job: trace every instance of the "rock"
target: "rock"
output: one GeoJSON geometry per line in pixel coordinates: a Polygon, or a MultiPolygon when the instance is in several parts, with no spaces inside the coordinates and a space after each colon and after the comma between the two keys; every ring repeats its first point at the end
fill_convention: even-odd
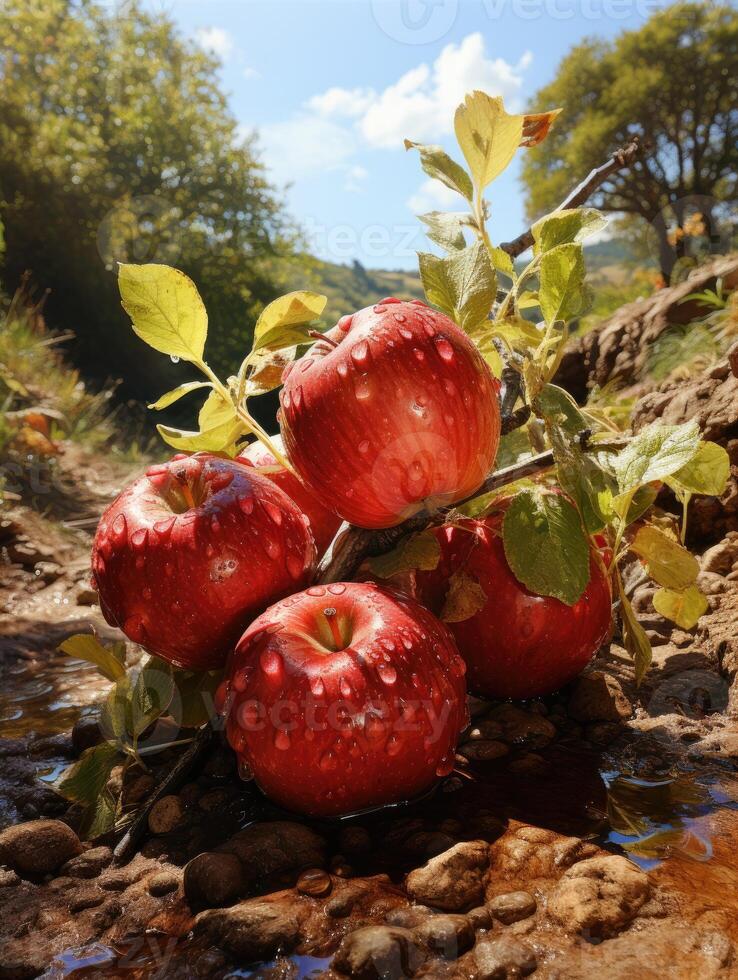
{"type": "Polygon", "coordinates": [[[487,907],[496,920],[508,925],[528,917],[535,913],[537,906],[535,898],[529,893],[525,891],[517,891],[498,895],[487,903],[487,907]]]}
{"type": "Polygon", "coordinates": [[[16,873],[9,868],[2,867],[4,868],[0,868],[0,888],[4,888],[13,887],[19,883],[20,879],[16,873]]]}
{"type": "Polygon", "coordinates": [[[265,880],[271,876],[288,872],[298,872],[308,868],[320,868],[326,865],[325,841],[307,826],[299,823],[287,821],[275,821],[251,825],[235,835],[218,850],[236,855],[242,864],[248,890],[255,894],[263,885],[265,880]]]}
{"type": "Polygon", "coordinates": [[[89,879],[97,877],[112,861],[113,857],[112,851],[109,847],[101,846],[92,848],[69,860],[62,867],[60,873],[69,877],[89,879]]]}
{"type": "Polygon", "coordinates": [[[99,906],[105,901],[106,895],[102,890],[95,886],[88,885],[80,887],[69,896],[69,909],[71,913],[76,913],[99,906]]]}
{"type": "Polygon", "coordinates": [[[82,585],[76,590],[75,599],[77,604],[83,606],[88,606],[97,605],[99,601],[99,597],[97,591],[88,586],[82,585]]]}
{"type": "Polygon", "coordinates": [[[148,879],[147,886],[149,893],[153,896],[160,897],[170,893],[178,888],[181,880],[180,876],[172,871],[164,870],[155,874],[148,879]]]}
{"type": "Polygon", "coordinates": [[[474,930],[485,929],[491,928],[493,924],[493,918],[487,906],[482,905],[469,911],[465,916],[474,930]]]}
{"type": "Polygon", "coordinates": [[[486,842],[478,840],[460,843],[430,860],[422,867],[413,871],[408,875],[406,883],[407,893],[416,901],[448,911],[459,911],[480,903],[484,893],[484,877],[489,865],[489,848],[486,842]]]}
{"type": "Polygon", "coordinates": [[[195,935],[201,937],[206,943],[221,947],[247,962],[271,959],[276,953],[289,953],[301,939],[301,923],[296,904],[292,897],[278,894],[266,900],[251,899],[225,909],[208,910],[197,915],[195,926],[195,935]]]}
{"type": "Polygon", "coordinates": [[[148,822],[149,829],[152,834],[159,835],[170,833],[182,824],[185,816],[184,806],[177,795],[169,795],[163,797],[156,802],[149,813],[148,822]]]}
{"type": "Polygon", "coordinates": [[[194,905],[212,907],[226,905],[244,893],[247,884],[245,871],[241,862],[235,854],[216,852],[205,852],[198,855],[187,864],[184,871],[184,892],[189,902],[194,905]]]}
{"type": "Polygon", "coordinates": [[[526,943],[507,936],[497,938],[482,939],[476,945],[473,956],[476,966],[476,980],[506,980],[510,978],[524,977],[534,972],[537,966],[537,959],[534,950],[526,943]]]}
{"type": "Polygon", "coordinates": [[[475,934],[474,929],[467,916],[449,914],[431,915],[413,930],[414,939],[435,954],[447,959],[455,959],[472,947],[475,940],[475,934]]]}
{"type": "Polygon", "coordinates": [[[581,722],[616,722],[630,717],[633,710],[631,704],[625,695],[619,682],[615,677],[600,671],[591,671],[580,676],[574,688],[568,707],[570,716],[581,722]]]}
{"type": "Polygon", "coordinates": [[[459,748],[459,752],[466,758],[473,761],[489,761],[503,757],[509,753],[509,746],[503,742],[496,740],[491,740],[482,739],[469,741],[459,748]]]}
{"type": "Polygon", "coordinates": [[[406,841],[404,849],[407,854],[421,858],[427,858],[435,856],[447,850],[457,843],[457,839],[446,833],[438,831],[421,831],[411,835],[406,841]]]}
{"type": "Polygon", "coordinates": [[[633,920],[649,896],[650,887],[647,875],[632,864],[625,857],[610,855],[582,860],[565,872],[549,897],[547,906],[549,914],[566,929],[575,932],[587,932],[595,936],[610,937],[633,920]]]}
{"type": "Polygon", "coordinates": [[[424,956],[410,931],[399,927],[378,925],[360,928],[348,934],[341,943],[331,964],[333,969],[357,980],[400,980],[413,975],[423,963],[424,956]]]}
{"type": "Polygon", "coordinates": [[[35,820],[7,828],[0,835],[0,863],[6,864],[21,875],[41,875],[54,872],[69,859],[81,853],[82,847],[78,837],[70,827],[58,820],[35,820]]]}
{"type": "Polygon", "coordinates": [[[338,890],[334,889],[330,899],[326,902],[324,907],[326,915],[335,918],[342,918],[349,915],[357,903],[365,897],[368,890],[364,884],[349,882],[343,884],[338,890]]]}
{"type": "Polygon", "coordinates": [[[309,869],[301,874],[297,880],[295,888],[301,893],[314,897],[323,897],[330,893],[332,886],[332,880],[330,875],[325,871],[321,869],[309,869]]]}
{"type": "Polygon", "coordinates": [[[77,720],[72,729],[71,737],[73,749],[76,755],[81,755],[85,750],[98,744],[103,740],[103,736],[98,717],[91,715],[85,715],[77,720]]]}
{"type": "Polygon", "coordinates": [[[338,847],[341,853],[345,854],[352,857],[365,855],[369,853],[372,845],[371,836],[365,828],[358,826],[348,826],[341,830],[338,837],[338,847]]]}
{"type": "Polygon", "coordinates": [[[549,720],[534,712],[528,712],[512,704],[504,703],[495,708],[489,715],[489,719],[499,725],[502,731],[500,737],[509,744],[534,749],[545,747],[556,735],[556,728],[549,720]]]}

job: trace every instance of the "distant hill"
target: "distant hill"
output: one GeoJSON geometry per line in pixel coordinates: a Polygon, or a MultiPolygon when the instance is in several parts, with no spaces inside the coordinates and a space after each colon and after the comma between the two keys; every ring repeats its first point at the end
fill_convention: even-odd
{"type": "Polygon", "coordinates": [[[340,316],[374,304],[384,297],[395,296],[400,299],[423,298],[423,290],[417,273],[398,271],[367,269],[357,261],[350,265],[344,265],[312,260],[309,277],[311,286],[329,297],[324,319],[330,323],[335,322],[340,316]]]}

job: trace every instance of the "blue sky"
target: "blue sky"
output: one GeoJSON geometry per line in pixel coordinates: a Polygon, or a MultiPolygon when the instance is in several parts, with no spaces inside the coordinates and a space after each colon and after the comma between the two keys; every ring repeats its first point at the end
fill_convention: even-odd
{"type": "MultiPolygon", "coordinates": [[[[508,110],[520,110],[554,74],[559,61],[576,41],[588,36],[608,37],[639,26],[665,0],[302,0],[148,0],[151,9],[165,9],[185,34],[222,58],[221,78],[233,111],[244,131],[258,131],[262,157],[275,184],[292,184],[286,194],[289,209],[306,230],[314,252],[324,258],[345,263],[357,258],[369,267],[414,269],[416,249],[429,246],[413,215],[423,210],[452,210],[462,203],[450,191],[424,178],[416,154],[404,152],[402,138],[443,145],[458,158],[452,135],[452,112],[466,91],[476,88],[504,96],[508,110]]],[[[524,227],[523,200],[516,162],[490,189],[492,235],[499,241],[513,237],[524,227]]]]}

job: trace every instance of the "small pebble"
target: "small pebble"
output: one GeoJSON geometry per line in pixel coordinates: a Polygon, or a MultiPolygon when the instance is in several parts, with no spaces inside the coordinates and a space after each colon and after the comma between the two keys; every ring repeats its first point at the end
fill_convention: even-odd
{"type": "Polygon", "coordinates": [[[329,894],[332,888],[332,881],[330,875],[322,869],[310,869],[302,873],[298,879],[296,885],[296,889],[302,893],[314,897],[321,897],[329,894]]]}

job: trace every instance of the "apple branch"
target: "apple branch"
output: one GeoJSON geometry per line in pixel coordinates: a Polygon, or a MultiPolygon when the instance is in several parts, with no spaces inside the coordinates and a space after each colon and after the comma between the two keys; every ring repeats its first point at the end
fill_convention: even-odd
{"type": "MultiPolygon", "coordinates": [[[[558,211],[576,208],[584,204],[599,187],[610,177],[616,173],[629,168],[641,151],[641,145],[638,137],[634,136],[630,143],[618,149],[607,162],[592,170],[585,180],[580,183],[555,210],[558,211]]],[[[499,246],[512,258],[516,258],[533,245],[533,236],[530,228],[510,242],[503,243],[499,246]]]]}

